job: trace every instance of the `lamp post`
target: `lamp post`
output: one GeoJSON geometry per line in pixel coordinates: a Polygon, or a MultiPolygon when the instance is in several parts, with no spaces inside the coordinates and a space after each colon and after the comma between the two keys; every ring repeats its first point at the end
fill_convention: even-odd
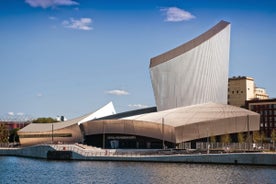
{"type": "Polygon", "coordinates": [[[105,149],[105,123],[103,121],[103,149],[105,149]]]}
{"type": "Polygon", "coordinates": [[[164,136],[164,118],[162,118],[162,148],[165,149],[165,145],[164,136]]]}
{"type": "Polygon", "coordinates": [[[247,138],[248,146],[248,150],[250,150],[251,144],[251,138],[250,134],[249,121],[249,115],[247,115],[247,138]]]}
{"type": "Polygon", "coordinates": [[[52,145],[54,142],[54,136],[53,134],[54,130],[54,126],[52,121],[52,145]]]}
{"type": "Polygon", "coordinates": [[[209,128],[207,128],[207,154],[209,154],[210,150],[209,137],[209,128]]]}

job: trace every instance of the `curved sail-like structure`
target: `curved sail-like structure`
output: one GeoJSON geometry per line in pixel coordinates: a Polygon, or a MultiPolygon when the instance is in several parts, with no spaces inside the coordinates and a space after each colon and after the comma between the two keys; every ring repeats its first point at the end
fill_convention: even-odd
{"type": "Polygon", "coordinates": [[[153,88],[158,111],[179,107],[205,103],[211,102],[227,104],[228,73],[230,38],[230,23],[222,21],[212,28],[198,37],[178,47],[151,59],[150,64],[150,71],[153,88]]]}

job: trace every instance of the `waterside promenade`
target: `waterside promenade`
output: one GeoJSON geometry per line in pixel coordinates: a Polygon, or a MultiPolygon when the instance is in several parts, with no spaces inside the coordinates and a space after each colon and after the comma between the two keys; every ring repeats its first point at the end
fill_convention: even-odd
{"type": "Polygon", "coordinates": [[[107,149],[103,149],[76,144],[58,145],[50,144],[19,148],[0,148],[0,156],[15,156],[45,159],[70,160],[79,160],[102,161],[120,161],[143,162],[151,162],[186,163],[216,164],[232,164],[255,165],[267,165],[276,166],[276,154],[271,152],[238,153],[228,153],[208,154],[194,153],[188,154],[170,153],[170,151],[165,152],[156,150],[135,150],[107,149]]]}

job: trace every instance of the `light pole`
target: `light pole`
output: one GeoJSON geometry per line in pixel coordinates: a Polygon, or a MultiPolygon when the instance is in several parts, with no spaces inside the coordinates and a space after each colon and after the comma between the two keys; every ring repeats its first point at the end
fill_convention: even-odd
{"type": "Polygon", "coordinates": [[[165,149],[165,145],[164,136],[164,118],[162,118],[162,145],[163,149],[165,149]]]}
{"type": "Polygon", "coordinates": [[[103,121],[103,149],[105,149],[105,123],[103,121]]]}
{"type": "Polygon", "coordinates": [[[54,142],[54,136],[53,134],[54,130],[54,126],[52,121],[52,145],[54,142]]]}
{"type": "Polygon", "coordinates": [[[249,115],[247,115],[247,138],[248,146],[248,150],[250,150],[251,144],[251,138],[250,134],[249,121],[249,115]]]}
{"type": "Polygon", "coordinates": [[[210,150],[209,139],[209,128],[207,128],[207,153],[208,155],[210,150]]]}

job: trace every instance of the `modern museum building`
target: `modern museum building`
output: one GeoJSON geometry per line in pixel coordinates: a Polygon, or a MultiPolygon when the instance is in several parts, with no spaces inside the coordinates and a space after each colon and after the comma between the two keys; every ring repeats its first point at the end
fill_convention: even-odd
{"type": "Polygon", "coordinates": [[[259,130],[260,118],[259,114],[251,111],[233,106],[227,105],[228,83],[229,56],[230,48],[230,23],[222,21],[204,33],[192,40],[171,50],[151,59],[149,68],[156,105],[156,107],[145,108],[116,114],[112,101],[95,112],[73,119],[61,122],[45,124],[32,123],[22,129],[18,132],[21,145],[26,146],[45,143],[82,143],[98,147],[107,148],[161,148],[164,146],[173,148],[177,147],[181,144],[206,138],[212,136],[259,130]]]}

